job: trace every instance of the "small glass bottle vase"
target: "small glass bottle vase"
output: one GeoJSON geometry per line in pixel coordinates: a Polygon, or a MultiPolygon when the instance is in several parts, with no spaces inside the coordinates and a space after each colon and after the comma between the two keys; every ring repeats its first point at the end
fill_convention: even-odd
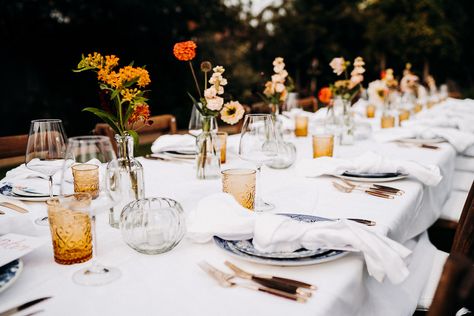
{"type": "Polygon", "coordinates": [[[212,126],[217,126],[216,118],[212,116],[202,116],[202,133],[196,137],[196,174],[198,179],[214,179],[220,177],[220,152],[218,144],[218,139],[216,133],[212,128],[212,126]]]}
{"type": "Polygon", "coordinates": [[[116,161],[112,161],[108,164],[107,169],[109,173],[117,175],[117,178],[111,181],[111,185],[115,191],[120,192],[121,196],[120,202],[112,208],[110,210],[109,219],[109,223],[112,227],[117,228],[119,227],[120,219],[120,215],[124,206],[134,200],[144,198],[144,176],[143,167],[139,161],[134,158],[133,147],[134,149],[134,143],[133,138],[129,135],[114,135],[117,143],[118,157],[116,161]],[[119,170],[109,170],[115,168],[119,170]]]}
{"type": "Polygon", "coordinates": [[[342,120],[341,137],[340,144],[343,145],[353,145],[354,143],[354,120],[352,114],[350,101],[345,99],[341,99],[341,101],[343,105],[342,120]]]}

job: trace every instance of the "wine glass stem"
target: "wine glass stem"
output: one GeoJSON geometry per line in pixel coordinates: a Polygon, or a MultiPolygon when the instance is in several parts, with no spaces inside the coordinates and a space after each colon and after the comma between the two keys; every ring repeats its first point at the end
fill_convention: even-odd
{"type": "Polygon", "coordinates": [[[261,197],[261,171],[262,165],[261,163],[257,163],[256,166],[257,173],[256,184],[255,199],[256,205],[260,205],[263,201],[261,197]]]}
{"type": "Polygon", "coordinates": [[[91,215],[91,220],[92,240],[92,245],[93,243],[92,252],[92,256],[91,265],[88,270],[91,272],[98,273],[102,272],[103,268],[102,270],[101,264],[97,261],[97,257],[98,251],[97,246],[98,242],[97,241],[96,224],[96,220],[95,215],[91,215]]]}
{"type": "Polygon", "coordinates": [[[49,192],[50,198],[53,198],[54,194],[53,193],[53,176],[49,176],[48,183],[49,181],[49,192]]]}

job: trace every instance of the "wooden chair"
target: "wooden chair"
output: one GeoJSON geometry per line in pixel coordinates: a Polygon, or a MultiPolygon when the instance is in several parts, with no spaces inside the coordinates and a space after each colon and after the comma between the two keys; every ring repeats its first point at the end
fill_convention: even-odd
{"type": "MultiPolygon", "coordinates": [[[[464,274],[465,270],[456,271],[451,271],[450,263],[444,270],[443,275],[445,273],[449,276],[439,277],[439,271],[441,271],[441,266],[445,264],[446,252],[438,251],[435,259],[439,257],[444,258],[441,260],[435,260],[431,272],[428,282],[421,296],[418,308],[425,309],[429,306],[429,311],[432,308],[441,308],[434,304],[439,304],[445,308],[452,308],[451,303],[444,301],[446,293],[443,293],[447,290],[440,287],[446,287],[446,277],[451,282],[455,282],[455,285],[461,285],[457,274],[464,274]],[[439,295],[435,290],[435,284],[438,284],[439,295]],[[430,303],[426,303],[428,297],[433,298],[430,303]],[[435,303],[435,298],[440,301],[435,303]],[[436,281],[437,278],[441,281],[436,281]],[[438,294],[438,298],[435,297],[438,294]]],[[[455,256],[457,255],[464,256],[467,260],[474,261],[474,182],[473,182],[462,211],[460,219],[457,226],[451,252],[455,256]]],[[[450,314],[441,314],[431,314],[434,315],[452,315],[450,314]]],[[[471,270],[471,278],[473,272],[471,270]]],[[[450,295],[456,295],[452,293],[450,295]]],[[[452,259],[456,261],[457,259],[452,259]]]]}
{"type": "Polygon", "coordinates": [[[464,307],[472,311],[474,307],[474,262],[465,256],[458,253],[452,253],[448,258],[444,266],[442,274],[431,305],[427,315],[430,316],[447,316],[456,315],[457,311],[464,307]]]}
{"type": "MultiPolygon", "coordinates": [[[[150,144],[160,136],[164,134],[177,134],[177,125],[175,116],[168,114],[161,115],[150,117],[153,122],[149,127],[143,124],[137,124],[136,127],[138,130],[140,144],[150,144]]],[[[116,151],[115,133],[109,125],[105,123],[97,123],[92,133],[96,135],[101,135],[109,137],[116,151]]]]}
{"type": "Polygon", "coordinates": [[[28,139],[28,133],[23,135],[19,135],[9,136],[0,137],[0,168],[6,167],[10,167],[19,165],[25,161],[25,156],[28,139]]]}
{"type": "Polygon", "coordinates": [[[309,96],[311,97],[303,98],[298,100],[298,107],[301,108],[306,111],[312,112],[316,112],[318,109],[318,104],[317,99],[313,96],[309,96]]]}

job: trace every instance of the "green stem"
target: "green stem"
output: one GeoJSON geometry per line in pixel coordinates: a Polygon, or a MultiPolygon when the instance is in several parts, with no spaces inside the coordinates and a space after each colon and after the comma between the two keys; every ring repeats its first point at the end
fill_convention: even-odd
{"type": "Polygon", "coordinates": [[[189,61],[190,68],[193,76],[196,88],[198,92],[200,98],[202,98],[201,92],[199,86],[196,75],[195,74],[192,64],[192,63],[193,62],[189,61]]]}

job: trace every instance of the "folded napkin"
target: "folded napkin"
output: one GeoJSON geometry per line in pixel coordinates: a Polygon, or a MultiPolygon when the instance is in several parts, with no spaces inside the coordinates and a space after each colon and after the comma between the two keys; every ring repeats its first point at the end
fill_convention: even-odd
{"type": "Polygon", "coordinates": [[[438,184],[442,178],[439,167],[434,165],[423,165],[413,161],[392,160],[373,152],[367,152],[359,156],[351,159],[347,159],[328,157],[322,157],[315,159],[302,161],[297,167],[298,173],[307,177],[317,177],[323,175],[340,175],[346,171],[361,173],[406,173],[423,183],[429,186],[434,186],[438,184]]]}
{"type": "Polygon", "coordinates": [[[228,240],[237,240],[253,238],[253,243],[256,249],[262,251],[281,252],[294,251],[303,247],[309,249],[338,249],[355,252],[362,252],[367,265],[368,273],[381,283],[386,275],[394,283],[400,283],[407,277],[408,271],[403,259],[407,257],[411,252],[403,246],[388,238],[377,233],[374,229],[358,223],[344,220],[309,223],[303,223],[284,216],[265,213],[260,214],[249,211],[238,204],[233,197],[225,193],[219,193],[204,198],[198,203],[197,208],[190,213],[187,222],[188,237],[197,242],[207,242],[215,235],[228,240]]]}
{"type": "Polygon", "coordinates": [[[167,150],[195,150],[196,144],[196,139],[194,136],[187,134],[181,135],[163,135],[161,136],[153,142],[151,149],[152,152],[155,153],[161,152],[167,150]]]}
{"type": "Polygon", "coordinates": [[[403,122],[404,128],[385,129],[379,131],[374,135],[374,139],[379,142],[388,142],[408,138],[430,139],[437,138],[443,138],[453,146],[458,153],[462,153],[469,147],[474,144],[474,134],[456,129],[452,128],[435,127],[425,126],[416,123],[416,121],[410,122],[406,121],[407,123],[403,122]]]}

